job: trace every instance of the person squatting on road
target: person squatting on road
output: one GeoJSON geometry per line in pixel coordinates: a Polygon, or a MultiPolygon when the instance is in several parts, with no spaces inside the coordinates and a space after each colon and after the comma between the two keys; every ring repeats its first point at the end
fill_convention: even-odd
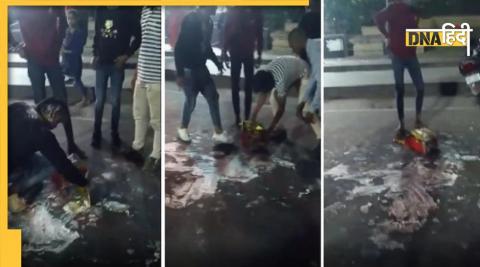
{"type": "Polygon", "coordinates": [[[232,102],[236,120],[236,125],[239,125],[241,121],[240,108],[240,98],[239,94],[240,88],[240,74],[243,64],[244,79],[244,92],[245,96],[244,101],[244,120],[249,120],[251,111],[252,97],[252,81],[254,73],[254,65],[259,66],[262,60],[263,42],[263,18],[261,8],[243,7],[235,7],[229,9],[227,13],[223,39],[222,61],[227,63],[228,68],[228,52],[230,57],[231,77],[232,102]],[[257,51],[257,59],[255,64],[254,56],[255,48],[257,51]]]}
{"type": "Polygon", "coordinates": [[[213,28],[213,23],[211,17],[216,11],[216,7],[201,7],[196,10],[188,14],[183,20],[179,37],[176,44],[174,52],[177,76],[177,85],[184,90],[185,97],[181,125],[177,132],[179,140],[186,142],[191,142],[188,129],[192,114],[195,108],[197,95],[200,91],[208,103],[210,113],[214,128],[213,140],[217,143],[225,143],[230,141],[225,133],[222,126],[219,108],[219,95],[215,83],[205,63],[208,59],[214,62],[220,72],[223,72],[223,66],[214,53],[211,44],[211,40],[213,28]]]}
{"type": "Polygon", "coordinates": [[[405,67],[409,72],[416,89],[416,116],[415,127],[420,129],[423,125],[421,118],[424,94],[424,83],[420,65],[416,53],[416,47],[405,47],[405,30],[409,28],[418,28],[418,18],[416,13],[412,7],[400,0],[389,0],[388,6],[377,14],[374,19],[376,24],[380,31],[385,37],[388,44],[391,54],[392,65],[394,74],[396,95],[396,102],[399,121],[400,123],[396,138],[402,138],[406,136],[406,130],[404,120],[404,73],[405,67]]]}
{"type": "Polygon", "coordinates": [[[150,124],[154,131],[154,137],[152,150],[150,156],[144,164],[144,169],[149,171],[160,170],[161,156],[161,93],[160,88],[162,75],[161,74],[161,7],[143,7],[141,15],[141,23],[142,39],[139,53],[137,70],[132,85],[134,89],[133,104],[133,115],[135,122],[135,135],[131,150],[127,152],[127,158],[143,164],[143,152],[148,126],[150,124]]]}
{"type": "Polygon", "coordinates": [[[91,103],[90,102],[87,89],[81,80],[83,65],[82,58],[83,48],[87,39],[87,32],[81,26],[79,12],[75,9],[70,9],[66,10],[68,26],[63,42],[61,51],[62,57],[62,66],[63,72],[67,77],[71,77],[73,79],[74,87],[80,91],[82,95],[82,99],[78,104],[83,107],[91,103]]]}
{"type": "Polygon", "coordinates": [[[95,96],[96,94],[94,129],[91,145],[97,150],[101,147],[102,137],[102,120],[108,84],[109,79],[110,83],[112,106],[111,129],[111,141],[113,146],[118,148],[121,144],[121,140],[119,134],[119,125],[122,87],[125,75],[125,66],[129,57],[133,55],[140,45],[141,39],[140,21],[138,15],[138,11],[129,7],[121,7],[110,6],[106,7],[98,7],[95,16],[95,33],[93,43],[93,64],[96,71],[96,77],[95,96]]]}
{"type": "Polygon", "coordinates": [[[8,110],[8,156],[9,160],[8,165],[8,185],[9,203],[14,211],[20,211],[25,208],[26,204],[31,204],[43,187],[43,181],[49,178],[55,170],[64,176],[70,183],[80,186],[86,186],[88,182],[85,178],[81,171],[74,166],[60,146],[55,136],[51,131],[59,124],[63,124],[66,134],[68,143],[69,151],[72,150],[71,145],[76,147],[71,130],[67,126],[72,124],[68,108],[64,102],[51,98],[47,98],[35,106],[29,105],[23,102],[17,102],[9,105],[8,110]]]}

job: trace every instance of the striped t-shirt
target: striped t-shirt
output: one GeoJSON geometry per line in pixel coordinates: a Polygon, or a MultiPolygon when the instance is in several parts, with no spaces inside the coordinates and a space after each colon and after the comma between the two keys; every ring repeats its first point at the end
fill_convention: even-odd
{"type": "Polygon", "coordinates": [[[142,38],[138,60],[138,78],[141,82],[150,83],[160,83],[161,79],[161,7],[145,7],[142,9],[141,20],[142,38]]]}
{"type": "Polygon", "coordinates": [[[262,69],[269,71],[273,75],[275,82],[275,89],[278,95],[282,97],[287,96],[288,91],[296,81],[303,78],[307,73],[308,69],[308,65],[305,61],[298,57],[292,56],[283,56],[277,58],[273,60],[262,69]]]}

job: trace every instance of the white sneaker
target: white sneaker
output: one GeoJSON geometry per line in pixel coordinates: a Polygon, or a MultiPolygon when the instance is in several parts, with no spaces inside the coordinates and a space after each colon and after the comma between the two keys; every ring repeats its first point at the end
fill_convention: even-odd
{"type": "Polygon", "coordinates": [[[224,130],[221,134],[214,133],[212,138],[215,143],[231,143],[231,141],[230,139],[225,132],[224,130]]]}
{"type": "Polygon", "coordinates": [[[191,141],[189,134],[187,130],[188,129],[183,128],[179,128],[178,130],[177,128],[177,137],[183,142],[190,143],[191,141]]]}

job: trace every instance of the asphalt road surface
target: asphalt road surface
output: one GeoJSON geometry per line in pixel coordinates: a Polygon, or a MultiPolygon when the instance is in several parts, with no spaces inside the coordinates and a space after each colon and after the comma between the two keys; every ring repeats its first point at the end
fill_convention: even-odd
{"type": "MultiPolygon", "coordinates": [[[[397,267],[464,266],[479,266],[480,231],[478,227],[480,203],[480,184],[478,177],[480,162],[478,144],[480,140],[480,108],[475,97],[430,97],[425,99],[424,118],[426,125],[436,132],[439,140],[440,156],[435,159],[426,159],[392,143],[397,125],[395,107],[392,99],[326,100],[325,109],[325,266],[393,266],[397,267]]],[[[414,116],[414,98],[407,98],[405,102],[407,106],[406,126],[412,128],[414,116]]]]}
{"type": "MultiPolygon", "coordinates": [[[[297,98],[288,98],[289,104],[282,122],[287,131],[287,140],[277,143],[271,143],[256,150],[252,147],[239,145],[239,133],[234,123],[229,90],[220,90],[220,102],[222,119],[225,128],[235,141],[235,146],[229,146],[213,151],[212,128],[207,106],[202,96],[198,95],[198,103],[192,118],[190,130],[193,141],[190,145],[181,144],[176,139],[176,130],[178,126],[183,104],[183,92],[179,91],[173,83],[167,83],[166,98],[166,223],[166,265],[170,267],[205,266],[265,266],[320,266],[320,203],[319,174],[320,164],[317,160],[311,164],[309,169],[299,175],[299,163],[308,159],[307,150],[317,145],[311,128],[296,120],[294,111],[297,98]]],[[[265,122],[272,116],[268,105],[258,120],[265,122]]]]}

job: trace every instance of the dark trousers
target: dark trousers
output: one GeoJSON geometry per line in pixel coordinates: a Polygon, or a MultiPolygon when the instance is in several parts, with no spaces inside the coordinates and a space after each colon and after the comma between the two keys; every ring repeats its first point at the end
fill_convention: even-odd
{"type": "Polygon", "coordinates": [[[245,120],[248,120],[250,115],[252,102],[252,83],[254,72],[254,55],[243,56],[231,54],[231,80],[232,98],[233,106],[236,118],[239,119],[240,117],[240,98],[239,94],[240,88],[240,73],[243,64],[245,78],[244,83],[244,91],[245,95],[244,104],[244,108],[245,120]]]}
{"type": "Polygon", "coordinates": [[[215,128],[222,129],[219,107],[219,96],[214,82],[207,68],[202,68],[198,70],[186,70],[184,80],[185,78],[185,84],[183,89],[185,96],[185,100],[183,110],[181,126],[183,128],[188,128],[191,118],[191,116],[195,108],[197,96],[201,92],[205,98],[209,107],[209,109],[212,121],[215,128]]]}
{"type": "Polygon", "coordinates": [[[81,54],[64,54],[62,57],[62,65],[65,75],[70,76],[74,79],[74,87],[79,90],[82,94],[82,96],[87,97],[87,89],[84,85],[81,79],[82,75],[83,67],[82,57],[81,54]]]}
{"type": "Polygon", "coordinates": [[[404,116],[404,93],[405,89],[404,80],[404,70],[407,69],[415,86],[416,90],[416,111],[417,115],[421,114],[422,110],[424,95],[424,83],[420,65],[416,56],[408,59],[404,59],[393,56],[392,61],[395,82],[396,98],[397,110],[399,119],[403,122],[404,116]]]}
{"type": "Polygon", "coordinates": [[[62,69],[59,63],[55,65],[51,66],[43,66],[37,63],[32,59],[28,59],[27,62],[28,75],[30,79],[34,95],[34,99],[35,103],[39,103],[41,101],[46,98],[46,78],[47,76],[52,90],[54,98],[67,103],[67,96],[62,69]]]}
{"type": "Polygon", "coordinates": [[[96,96],[95,111],[94,134],[100,134],[101,132],[102,120],[108,85],[108,81],[110,81],[112,111],[111,124],[111,130],[112,134],[118,134],[119,121],[120,117],[121,96],[124,78],[124,68],[120,69],[113,65],[101,65],[96,68],[96,83],[95,92],[96,96]]]}

